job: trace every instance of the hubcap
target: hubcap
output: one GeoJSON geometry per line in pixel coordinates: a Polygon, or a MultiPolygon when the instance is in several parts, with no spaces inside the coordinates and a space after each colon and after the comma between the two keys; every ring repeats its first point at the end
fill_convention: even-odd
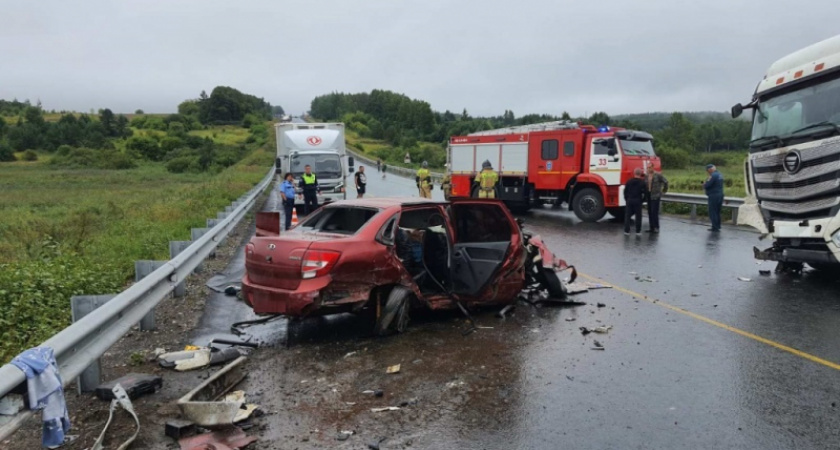
{"type": "Polygon", "coordinates": [[[597,209],[597,202],[591,197],[585,197],[581,199],[580,206],[581,211],[586,214],[590,214],[594,213],[597,209]]]}

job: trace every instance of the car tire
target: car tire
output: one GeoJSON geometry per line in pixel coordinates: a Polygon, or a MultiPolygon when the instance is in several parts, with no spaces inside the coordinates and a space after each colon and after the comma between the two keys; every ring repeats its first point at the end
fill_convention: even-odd
{"type": "Polygon", "coordinates": [[[603,218],[606,213],[606,209],[604,204],[604,200],[599,189],[588,187],[583,189],[575,195],[573,202],[573,210],[576,216],[581,220],[585,222],[595,222],[603,218]]]}
{"type": "Polygon", "coordinates": [[[410,300],[412,294],[410,290],[402,286],[396,286],[390,292],[382,307],[382,311],[375,327],[376,335],[383,336],[395,333],[402,333],[408,328],[410,300]]]}

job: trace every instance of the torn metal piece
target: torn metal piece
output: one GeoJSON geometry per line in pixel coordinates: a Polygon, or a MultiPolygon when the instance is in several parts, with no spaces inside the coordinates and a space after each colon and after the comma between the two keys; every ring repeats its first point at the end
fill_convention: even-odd
{"type": "Polygon", "coordinates": [[[183,397],[178,400],[178,406],[185,417],[203,427],[222,427],[232,425],[244,402],[244,397],[239,401],[229,401],[219,400],[247,376],[244,367],[245,357],[240,357],[217,372],[183,397]]]}
{"type": "Polygon", "coordinates": [[[130,413],[136,424],[136,429],[133,435],[115,450],[126,450],[138,436],[140,429],[140,423],[132,404],[127,394],[120,384],[116,384],[113,389],[114,398],[111,402],[109,416],[108,420],[104,428],[90,450],[102,450],[104,437],[113,419],[115,410],[118,405],[123,409],[130,413]]]}
{"type": "Polygon", "coordinates": [[[746,277],[738,277],[739,282],[740,281],[747,282],[751,282],[752,280],[750,278],[746,277]]]}

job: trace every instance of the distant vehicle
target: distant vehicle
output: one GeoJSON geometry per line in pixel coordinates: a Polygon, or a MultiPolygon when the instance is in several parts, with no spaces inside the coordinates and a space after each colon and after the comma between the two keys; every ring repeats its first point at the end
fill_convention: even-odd
{"type": "Polygon", "coordinates": [[[660,160],[655,154],[651,135],[644,132],[608,127],[581,126],[574,122],[562,121],[519,126],[479,132],[464,136],[451,136],[447,155],[452,177],[452,195],[458,197],[477,197],[477,187],[473,182],[484,161],[488,159],[500,176],[495,195],[514,210],[526,210],[537,204],[566,202],[580,220],[591,222],[599,220],[608,212],[621,219],[624,213],[623,183],[633,176],[634,168],[646,169],[647,161],[652,161],[656,168],[660,169],[660,160]]]}
{"type": "Polygon", "coordinates": [[[752,137],[745,169],[747,200],[739,209],[738,223],[752,226],[775,239],[772,247],[762,250],[753,248],[756,259],[778,261],[780,270],[801,271],[804,262],[817,269],[840,269],[840,34],[786,56],[771,64],[748,105],[733,105],[732,115],[735,119],[746,109],[753,109],[752,137]]]}
{"type": "Polygon", "coordinates": [[[286,114],[282,116],[281,117],[281,122],[291,122],[292,120],[292,116],[287,114],[286,114]]]}
{"type": "Polygon", "coordinates": [[[243,298],[257,314],[280,314],[292,317],[320,316],[346,312],[372,311],[378,334],[405,331],[411,308],[449,309],[514,303],[522,290],[534,281],[542,283],[553,297],[562,297],[565,293],[554,268],[566,268],[565,262],[555,260],[539,239],[522,233],[518,224],[507,208],[498,200],[458,199],[448,202],[434,202],[426,199],[374,198],[342,201],[325,206],[282,235],[270,237],[254,237],[246,247],[246,272],[242,281],[243,298]]]}
{"type": "MultiPolygon", "coordinates": [[[[293,173],[298,181],[306,165],[310,165],[317,178],[321,191],[317,201],[319,205],[347,198],[345,190],[347,170],[343,167],[346,153],[345,144],[345,131],[343,123],[275,123],[277,146],[276,172],[282,175],[289,172],[293,173]]],[[[296,207],[299,213],[303,210],[303,200],[296,197],[296,207]]]]}

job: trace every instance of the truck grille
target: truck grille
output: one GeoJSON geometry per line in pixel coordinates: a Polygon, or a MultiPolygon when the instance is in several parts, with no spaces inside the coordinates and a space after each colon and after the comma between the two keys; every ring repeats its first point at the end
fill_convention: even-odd
{"type": "Polygon", "coordinates": [[[824,142],[815,147],[797,151],[794,145],[789,152],[773,155],[755,155],[752,164],[756,196],[769,219],[810,219],[834,215],[840,204],[840,139],[835,138],[824,142]],[[786,163],[791,172],[785,170],[786,163]],[[800,159],[798,166],[794,163],[800,159]],[[797,170],[791,170],[795,165],[797,170]]]}

